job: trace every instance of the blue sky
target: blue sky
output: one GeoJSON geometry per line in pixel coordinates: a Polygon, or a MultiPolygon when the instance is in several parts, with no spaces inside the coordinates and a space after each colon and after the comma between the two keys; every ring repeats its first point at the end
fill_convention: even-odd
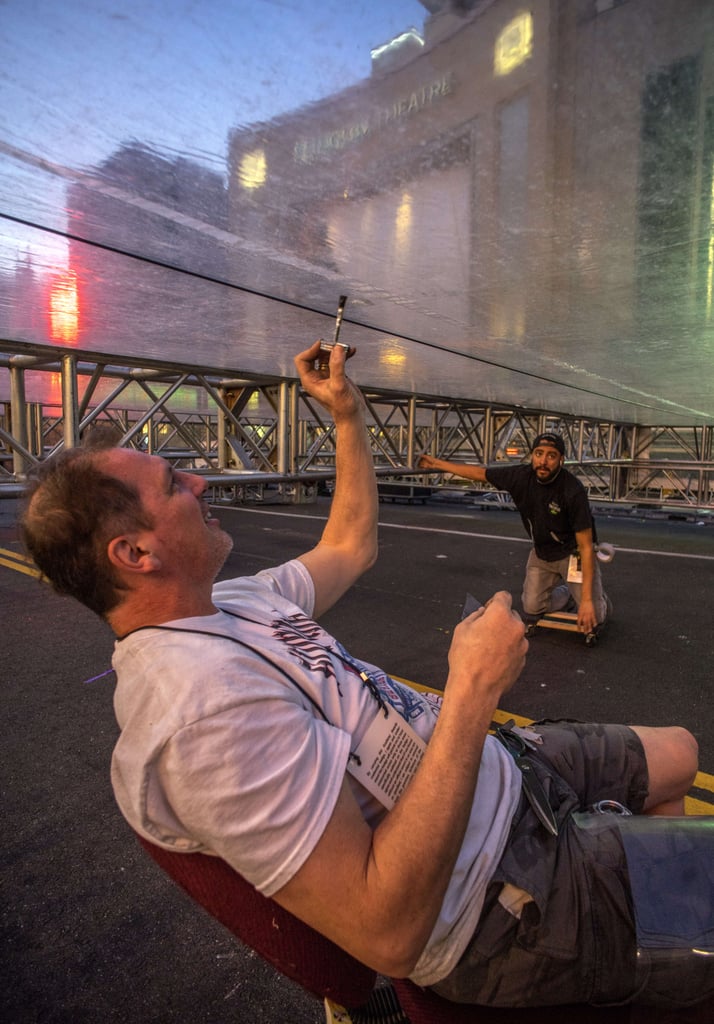
{"type": "Polygon", "coordinates": [[[9,0],[0,0],[0,141],[68,166],[89,166],[114,150],[119,142],[131,138],[219,165],[225,156],[229,128],[262,120],[339,90],[369,75],[371,49],[413,25],[421,30],[427,10],[416,0],[372,0],[350,3],[333,0],[9,0]]]}
{"type": "Polygon", "coordinates": [[[16,260],[31,252],[37,265],[61,262],[65,249],[62,238],[30,229],[7,218],[15,217],[64,230],[64,177],[37,169],[40,161],[69,169],[91,169],[127,141],[135,140],[168,155],[183,155],[224,173],[230,129],[265,120],[345,88],[370,74],[370,50],[414,25],[420,32],[427,12],[417,0],[247,0],[0,0],[0,271],[11,270],[16,260]]]}

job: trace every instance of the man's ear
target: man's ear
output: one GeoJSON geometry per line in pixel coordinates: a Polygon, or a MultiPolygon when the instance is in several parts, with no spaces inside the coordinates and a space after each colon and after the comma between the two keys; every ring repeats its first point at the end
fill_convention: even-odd
{"type": "Polygon", "coordinates": [[[123,572],[134,573],[147,573],[154,572],[161,568],[161,561],[153,552],[142,546],[143,537],[139,535],[122,535],[111,540],[107,547],[107,553],[110,563],[116,568],[123,572]]]}

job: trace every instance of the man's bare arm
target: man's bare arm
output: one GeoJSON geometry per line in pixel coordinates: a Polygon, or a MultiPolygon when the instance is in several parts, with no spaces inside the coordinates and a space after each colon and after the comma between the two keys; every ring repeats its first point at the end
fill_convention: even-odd
{"type": "Polygon", "coordinates": [[[479,482],[487,482],[486,472],[488,467],[484,466],[472,465],[438,459],[430,455],[424,454],[420,456],[418,463],[418,468],[423,469],[429,469],[443,472],[447,472],[466,479],[470,479],[479,482]]]}
{"type": "Polygon", "coordinates": [[[597,625],[597,618],[593,601],[593,586],[595,554],[591,527],[575,533],[581,562],[582,578],[581,600],[578,609],[578,626],[583,633],[590,633],[597,625]]]}
{"type": "Polygon", "coordinates": [[[375,561],[377,554],[377,517],[378,501],[373,459],[366,430],[364,401],[360,392],[345,373],[345,363],[349,353],[343,346],[335,345],[330,355],[328,374],[315,369],[315,361],[319,352],[319,341],[296,357],[295,362],[303,387],[326,408],[336,424],[336,482],[327,524],[316,547],[300,556],[312,576],[315,586],[315,608],[313,613],[316,618],[334,604],[342,595],[375,561]]]}
{"type": "Polygon", "coordinates": [[[344,783],[330,823],[308,859],[291,881],[276,894],[274,899],[358,958],[388,976],[406,976],[412,971],[435,924],[469,820],[485,737],[501,695],[509,689],[522,669],[528,645],[520,618],[511,609],[510,595],[499,592],[484,609],[480,609],[456,627],[449,655],[449,673],[442,710],[418,771],[398,801],[373,832],[364,821],[348,784],[344,783]]]}

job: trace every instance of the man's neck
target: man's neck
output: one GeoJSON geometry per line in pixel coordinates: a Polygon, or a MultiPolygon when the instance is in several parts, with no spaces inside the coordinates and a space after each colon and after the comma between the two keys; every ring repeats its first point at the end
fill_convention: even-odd
{"type": "Polygon", "coordinates": [[[210,591],[206,594],[199,594],[182,592],[172,593],[164,588],[160,593],[151,594],[131,592],[106,618],[116,636],[121,637],[141,627],[161,624],[179,619],[204,616],[214,614],[217,610],[212,601],[210,591]]]}

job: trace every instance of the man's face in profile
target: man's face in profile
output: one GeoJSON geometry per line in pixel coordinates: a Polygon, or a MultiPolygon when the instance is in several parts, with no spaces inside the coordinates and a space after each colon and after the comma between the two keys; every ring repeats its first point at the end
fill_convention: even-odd
{"type": "Polygon", "coordinates": [[[154,525],[143,541],[147,548],[156,554],[166,568],[181,569],[189,576],[215,578],[233,546],[232,538],[222,529],[218,520],[212,517],[208,503],[203,496],[206,489],[205,480],[197,475],[174,469],[166,459],[126,449],[114,449],[107,453],[105,467],[108,472],[137,488],[143,508],[154,525]]]}

